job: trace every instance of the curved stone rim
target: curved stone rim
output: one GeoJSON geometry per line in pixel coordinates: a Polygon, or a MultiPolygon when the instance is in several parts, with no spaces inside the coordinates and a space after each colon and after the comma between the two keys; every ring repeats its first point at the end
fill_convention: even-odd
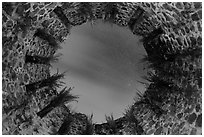
{"type": "MultiPolygon", "coordinates": [[[[193,44],[193,43],[190,42],[190,45],[189,43],[185,44],[185,39],[182,39],[181,36],[184,36],[181,34],[175,34],[173,31],[172,27],[176,27],[174,29],[180,25],[182,25],[186,23],[186,25],[193,23],[193,25],[198,22],[201,21],[194,16],[197,16],[193,14],[192,16],[193,18],[189,20],[182,16],[183,22],[178,22],[182,20],[179,19],[177,20],[178,24],[174,24],[168,28],[163,26],[169,26],[171,22],[170,20],[170,23],[163,22],[162,19],[158,20],[160,19],[157,20],[157,14],[153,12],[152,14],[156,16],[149,16],[152,11],[149,12],[146,12],[145,17],[148,17],[144,19],[147,21],[151,20],[152,21],[156,19],[156,22],[152,23],[156,26],[152,27],[155,29],[151,29],[151,26],[149,33],[147,28],[143,28],[141,27],[144,27],[144,24],[140,24],[140,26],[134,26],[134,29],[138,29],[138,31],[134,32],[132,33],[138,33],[137,35],[142,35],[144,38],[144,47],[149,45],[152,44],[152,39],[150,38],[158,38],[156,39],[161,41],[159,42],[165,43],[172,48],[168,49],[167,48],[167,53],[171,53],[168,51],[177,51],[185,49],[184,45],[187,46],[189,46],[193,44]],[[176,37],[177,41],[172,43],[172,36],[173,38],[174,34],[180,37],[176,37]],[[143,29],[147,32],[141,33],[143,32],[139,33],[139,30],[141,30],[141,28],[143,29]],[[159,37],[153,35],[155,32],[157,33],[159,34],[159,37]],[[154,32],[153,34],[150,33],[152,32],[154,32]],[[150,36],[147,34],[150,34],[150,36]],[[150,40],[149,42],[147,41],[150,40]]],[[[158,5],[161,9],[163,7],[167,10],[174,10],[172,7],[165,3],[158,3],[158,5]]],[[[149,5],[145,3],[135,3],[138,7],[138,5],[142,7],[142,9],[149,11],[149,10],[148,6],[152,4],[150,3],[149,5]]],[[[30,28],[34,30],[33,31],[27,35],[29,38],[29,34],[31,38],[35,33],[35,31],[37,28],[41,28],[43,26],[39,27],[38,25],[42,23],[40,21],[35,25],[38,27],[30,28]]],[[[194,36],[193,31],[189,34],[196,37],[195,39],[202,38],[201,33],[202,35],[202,30],[201,30],[195,35],[194,36]]],[[[57,6],[64,6],[62,5],[66,3],[59,3],[50,9],[55,10],[57,6]]],[[[195,4],[191,3],[188,4],[193,5],[193,8],[196,8],[195,4]]],[[[79,6],[79,3],[75,3],[72,5],[76,6],[78,4],[79,6]]],[[[182,30],[184,28],[180,27],[177,31],[180,29],[182,30]]],[[[23,43],[26,43],[21,41],[23,39],[18,40],[23,43]]],[[[178,11],[175,10],[175,12],[179,14],[178,11]]],[[[201,46],[199,45],[203,43],[198,43],[198,46],[201,46]]],[[[147,52],[151,54],[151,50],[147,52]]],[[[130,5],[132,4],[126,3],[127,5],[129,4],[130,5]]],[[[157,41],[153,41],[153,43],[155,42],[157,41]]],[[[143,18],[142,21],[144,21],[143,18]]],[[[163,57],[166,58],[166,57],[167,56],[163,57]]]]}

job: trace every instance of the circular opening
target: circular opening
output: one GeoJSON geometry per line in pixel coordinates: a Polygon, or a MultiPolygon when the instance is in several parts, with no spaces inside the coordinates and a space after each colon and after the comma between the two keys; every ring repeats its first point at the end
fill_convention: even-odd
{"type": "Polygon", "coordinates": [[[120,27],[114,24],[105,23],[99,19],[94,26],[88,23],[72,28],[71,33],[62,45],[62,49],[59,49],[58,52],[63,54],[57,63],[52,64],[52,68],[51,73],[56,72],[57,67],[61,73],[62,72],[67,71],[64,81],[67,86],[74,86],[72,93],[79,96],[78,102],[72,102],[71,105],[73,110],[89,115],[94,114],[93,121],[98,123],[105,122],[105,115],[113,114],[114,118],[118,118],[122,116],[127,106],[132,104],[137,91],[145,92],[145,86],[137,81],[146,82],[141,76],[146,76],[146,64],[140,60],[147,54],[144,48],[140,41],[141,37],[133,35],[129,29],[125,27],[120,27]]]}

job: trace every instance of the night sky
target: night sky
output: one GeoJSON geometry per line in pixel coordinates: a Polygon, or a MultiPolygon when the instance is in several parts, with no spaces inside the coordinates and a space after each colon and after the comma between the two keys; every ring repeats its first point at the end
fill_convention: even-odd
{"type": "Polygon", "coordinates": [[[71,35],[69,35],[67,39],[62,45],[62,49],[58,50],[58,52],[63,54],[60,58],[59,62],[54,64],[51,73],[56,72],[57,68],[62,72],[67,71],[64,81],[69,88],[69,86],[76,87],[70,92],[79,96],[78,103],[76,102],[71,103],[73,110],[84,113],[88,115],[94,114],[93,121],[98,123],[105,122],[105,114],[108,115],[113,114],[114,118],[118,118],[123,115],[125,108],[133,103],[133,98],[138,89],[143,93],[145,87],[136,80],[145,81],[140,77],[146,75],[145,64],[140,61],[146,53],[141,42],[139,42],[140,37],[133,35],[128,28],[102,22],[100,20],[96,25],[92,25],[89,23],[78,26],[71,29],[71,35]]]}

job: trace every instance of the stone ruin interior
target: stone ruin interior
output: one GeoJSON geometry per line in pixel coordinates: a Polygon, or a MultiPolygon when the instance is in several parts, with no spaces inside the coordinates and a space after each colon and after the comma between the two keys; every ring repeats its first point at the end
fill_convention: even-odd
{"type": "Polygon", "coordinates": [[[3,2],[2,5],[2,134],[5,135],[153,135],[202,135],[202,2],[3,2]],[[144,93],[138,92],[139,99],[135,100],[133,105],[124,110],[124,116],[116,119],[112,116],[106,116],[107,122],[97,124],[92,121],[92,115],[89,116],[79,112],[74,112],[66,105],[75,100],[76,102],[79,97],[72,92],[73,88],[68,86],[63,82],[64,72],[58,72],[51,75],[50,70],[52,63],[58,61],[57,50],[61,48],[60,44],[64,42],[69,35],[71,35],[70,30],[75,26],[81,25],[87,22],[95,23],[98,19],[130,29],[133,35],[142,37],[142,43],[147,54],[143,61],[148,62],[149,66],[153,71],[148,73],[147,79],[150,83],[144,93]]]}

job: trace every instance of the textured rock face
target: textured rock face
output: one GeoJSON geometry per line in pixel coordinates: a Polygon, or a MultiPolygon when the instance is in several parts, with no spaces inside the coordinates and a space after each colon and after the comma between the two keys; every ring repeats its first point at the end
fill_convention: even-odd
{"type": "Polygon", "coordinates": [[[66,134],[84,134],[88,126],[85,115],[79,113],[71,114],[69,110],[65,105],[57,107],[49,113],[45,118],[41,119],[35,114],[43,109],[58,94],[55,90],[51,90],[47,87],[40,88],[31,96],[26,93],[26,85],[46,79],[50,78],[49,65],[41,64],[25,63],[25,55],[47,57],[54,55],[60,44],[69,34],[71,27],[82,24],[90,20],[94,23],[94,20],[101,19],[123,26],[127,26],[134,34],[143,36],[143,44],[148,54],[148,60],[155,71],[155,75],[152,75],[152,82],[141,99],[132,106],[134,111],[129,112],[132,117],[125,116],[119,119],[112,121],[112,126],[110,123],[96,124],[93,125],[93,134],[201,134],[202,122],[202,101],[201,82],[202,84],[201,72],[202,68],[201,63],[202,31],[202,3],[196,2],[154,3],[148,3],[144,2],[138,3],[80,3],[76,2],[70,3],[54,3],[49,2],[35,3],[3,3],[2,26],[2,84],[3,116],[2,125],[3,134],[56,134],[63,124],[64,119],[70,114],[73,119],[66,134]]]}

